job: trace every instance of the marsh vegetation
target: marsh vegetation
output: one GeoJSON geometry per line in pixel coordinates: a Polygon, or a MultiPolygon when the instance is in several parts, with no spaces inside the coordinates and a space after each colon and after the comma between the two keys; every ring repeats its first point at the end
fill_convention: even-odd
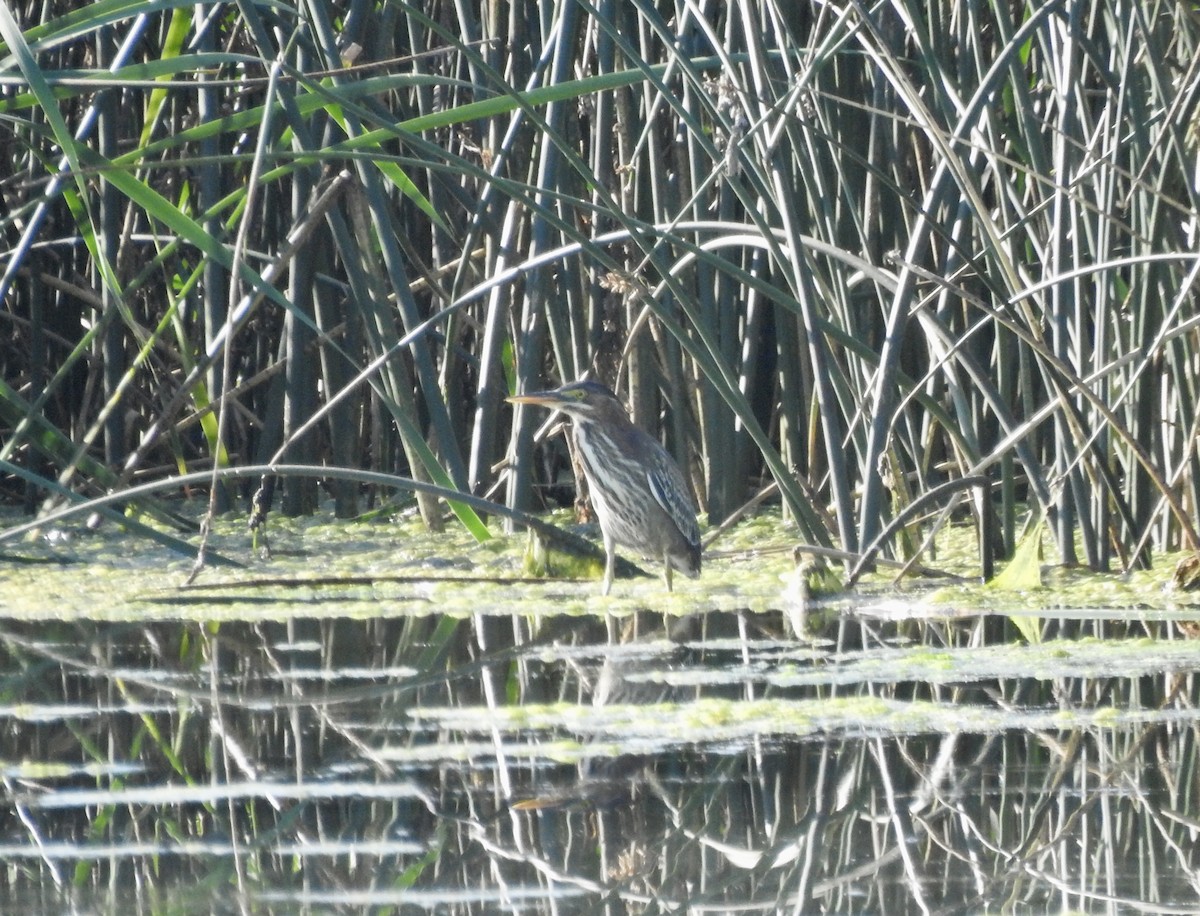
{"type": "Polygon", "coordinates": [[[787,0],[212,3],[101,1],[0,5],[0,474],[3,629],[4,882],[21,899],[60,901],[80,890],[117,899],[133,877],[144,909],[188,908],[178,887],[230,887],[267,908],[387,886],[386,906],[456,897],[462,910],[579,894],[617,909],[753,899],[799,909],[815,895],[828,909],[937,910],[945,889],[967,886],[974,901],[1195,903],[1195,692],[1188,653],[1191,609],[1150,596],[1067,611],[1054,595],[943,614],[864,616],[854,594],[797,638],[786,605],[795,544],[911,567],[898,583],[864,574],[868,589],[920,589],[929,570],[969,577],[1016,552],[1027,520],[1044,519],[1046,560],[1119,592],[1116,575],[1156,575],[1197,540],[1198,252],[1200,17],[1189,3],[948,0],[837,4],[787,0]],[[717,541],[705,576],[673,604],[629,579],[601,606],[591,584],[553,583],[531,598],[504,532],[575,497],[564,439],[503,397],[587,374],[613,386],[684,467],[710,536],[735,519],[767,553],[717,541]],[[294,527],[339,520],[369,558],[415,517],[431,535],[408,583],[360,565],[341,599],[303,577],[338,559],[335,534],[306,542],[306,568],[278,549],[294,527]],[[638,684],[698,675],[691,694],[633,691],[637,738],[684,718],[701,726],[622,751],[627,719],[553,719],[557,705],[606,708],[598,677],[631,652],[638,684]],[[627,750],[637,761],[602,804],[519,805],[627,750]],[[142,623],[96,570],[160,579],[142,623]],[[1038,641],[1074,658],[1092,636],[1132,650],[1090,668],[1054,667],[1038,641]],[[665,640],[662,621],[625,628],[648,610],[674,620],[709,610],[713,627],[665,640]],[[965,670],[987,646],[1032,653],[979,683],[965,670]],[[178,587],[191,575],[203,589],[273,580],[229,604],[178,587]],[[265,568],[244,528],[254,494],[257,530],[277,551],[265,568]],[[912,662],[926,647],[950,655],[951,682],[912,662]],[[96,583],[48,611],[58,580],[96,583]],[[323,677],[357,682],[333,702],[323,677]],[[1160,640],[1157,663],[1130,648],[1160,640]],[[811,726],[812,701],[834,716],[811,726]]]}

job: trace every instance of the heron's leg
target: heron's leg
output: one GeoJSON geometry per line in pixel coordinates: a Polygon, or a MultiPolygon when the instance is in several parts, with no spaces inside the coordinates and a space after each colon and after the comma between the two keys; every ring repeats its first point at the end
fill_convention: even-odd
{"type": "Polygon", "coordinates": [[[606,563],[604,577],[602,587],[602,596],[608,596],[613,581],[615,568],[615,542],[606,532],[603,538],[606,555],[606,563]]]}
{"type": "Polygon", "coordinates": [[[668,553],[664,552],[663,558],[666,587],[668,592],[672,592],[672,568],[669,555],[668,553]]]}

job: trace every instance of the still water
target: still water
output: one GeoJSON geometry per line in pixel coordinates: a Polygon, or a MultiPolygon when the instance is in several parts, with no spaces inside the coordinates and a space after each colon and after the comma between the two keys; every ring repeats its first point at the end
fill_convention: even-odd
{"type": "Polygon", "coordinates": [[[93,545],[24,545],[0,564],[0,898],[5,912],[227,913],[370,912],[783,912],[892,913],[1193,912],[1200,908],[1200,770],[1197,766],[1199,642],[1187,637],[1200,610],[1177,601],[1134,602],[1113,583],[1114,606],[1073,606],[1057,592],[1050,608],[977,608],[920,590],[877,586],[819,607],[799,638],[787,596],[788,555],[730,554],[668,597],[654,579],[617,581],[612,600],[598,598],[596,583],[495,581],[519,575],[500,547],[465,548],[438,563],[395,530],[359,532],[345,544],[331,527],[311,526],[283,539],[270,565],[206,572],[197,587],[180,587],[186,569],[147,547],[97,559],[93,545]],[[1034,620],[1041,641],[1029,644],[1011,623],[1015,612],[1034,620]]]}

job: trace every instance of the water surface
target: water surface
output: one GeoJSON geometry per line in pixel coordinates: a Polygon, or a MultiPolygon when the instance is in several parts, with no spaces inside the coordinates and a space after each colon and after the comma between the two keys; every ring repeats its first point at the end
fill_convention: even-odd
{"type": "Polygon", "coordinates": [[[183,589],[188,564],[105,538],[26,543],[0,564],[1,899],[30,911],[225,912],[432,911],[780,912],[1191,911],[1198,907],[1197,641],[1188,638],[1197,609],[1142,584],[1100,580],[1109,605],[1071,601],[1085,590],[981,599],[977,591],[874,584],[812,610],[798,639],[787,552],[730,551],[668,597],[656,579],[618,580],[612,599],[600,599],[596,582],[523,582],[515,545],[425,541],[405,526],[344,526],[311,521],[277,533],[275,559],[240,570],[211,570],[183,589]],[[1012,615],[1032,616],[1042,641],[1026,643],[1012,615]]]}

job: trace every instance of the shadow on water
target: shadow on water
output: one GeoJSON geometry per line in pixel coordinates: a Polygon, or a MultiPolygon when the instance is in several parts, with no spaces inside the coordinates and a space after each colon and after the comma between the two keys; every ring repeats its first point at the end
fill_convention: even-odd
{"type": "MultiPolygon", "coordinates": [[[[519,615],[405,614],[399,605],[380,616],[315,615],[311,604],[279,620],[0,620],[2,777],[0,898],[31,910],[93,909],[131,912],[320,911],[343,906],[446,912],[577,910],[606,911],[977,912],[984,909],[1191,912],[1199,899],[1195,676],[1200,650],[1172,621],[1095,610],[1063,615],[1047,643],[1019,645],[1003,615],[971,614],[916,619],[840,606],[818,639],[796,641],[778,610],[671,617],[669,638],[657,613],[559,615],[550,600],[519,615]]],[[[543,585],[540,594],[588,594],[592,585],[543,585]]]]}

